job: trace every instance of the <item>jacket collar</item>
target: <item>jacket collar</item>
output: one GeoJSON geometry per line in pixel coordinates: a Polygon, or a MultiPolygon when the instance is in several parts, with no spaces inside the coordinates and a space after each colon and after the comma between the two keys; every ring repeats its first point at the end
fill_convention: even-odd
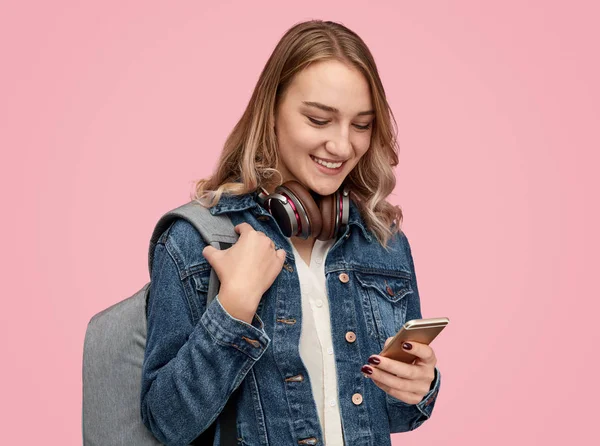
{"type": "MultiPolygon", "coordinates": [[[[269,214],[258,202],[258,191],[250,193],[239,195],[228,194],[224,193],[217,204],[209,209],[212,215],[218,215],[231,212],[239,212],[247,210],[251,210],[256,213],[263,214],[269,214]]],[[[360,228],[365,238],[371,243],[374,237],[366,228],[357,206],[351,198],[350,203],[348,226],[354,225],[360,228]]]]}

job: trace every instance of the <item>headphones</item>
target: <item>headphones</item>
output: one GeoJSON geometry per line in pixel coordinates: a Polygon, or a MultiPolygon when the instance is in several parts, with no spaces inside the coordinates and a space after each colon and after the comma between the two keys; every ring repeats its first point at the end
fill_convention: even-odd
{"type": "Polygon", "coordinates": [[[262,191],[258,193],[258,201],[274,218],[286,237],[297,236],[304,239],[313,236],[322,241],[329,240],[337,236],[342,229],[348,224],[349,212],[349,189],[344,186],[337,190],[333,195],[321,196],[308,190],[298,181],[290,180],[277,187],[273,194],[269,194],[265,189],[261,187],[262,191]]]}

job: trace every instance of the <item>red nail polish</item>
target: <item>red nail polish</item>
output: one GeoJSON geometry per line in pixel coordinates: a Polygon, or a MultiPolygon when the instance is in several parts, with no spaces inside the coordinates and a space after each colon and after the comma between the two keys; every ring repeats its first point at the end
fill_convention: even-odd
{"type": "Polygon", "coordinates": [[[370,375],[373,373],[373,369],[369,366],[367,365],[363,365],[361,369],[362,372],[367,374],[370,375]]]}
{"type": "Polygon", "coordinates": [[[410,343],[406,342],[404,343],[403,344],[403,348],[407,350],[408,350],[412,349],[412,345],[410,343]]]}
{"type": "Polygon", "coordinates": [[[376,357],[372,356],[368,358],[368,362],[372,364],[376,365],[380,364],[381,360],[376,357]]]}

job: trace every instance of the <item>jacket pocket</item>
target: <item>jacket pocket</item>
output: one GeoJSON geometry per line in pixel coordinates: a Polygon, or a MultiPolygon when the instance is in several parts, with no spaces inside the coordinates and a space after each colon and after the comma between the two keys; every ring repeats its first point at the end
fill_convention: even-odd
{"type": "Polygon", "coordinates": [[[382,271],[368,272],[356,271],[355,273],[359,286],[365,321],[368,333],[379,341],[382,349],[387,338],[395,335],[405,321],[407,306],[407,296],[413,293],[411,285],[411,274],[403,271],[382,271]]]}

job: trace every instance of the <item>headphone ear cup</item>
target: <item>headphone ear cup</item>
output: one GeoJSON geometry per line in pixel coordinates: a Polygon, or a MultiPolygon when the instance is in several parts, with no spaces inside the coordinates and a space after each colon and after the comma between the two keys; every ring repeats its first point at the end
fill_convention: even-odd
{"type": "Polygon", "coordinates": [[[336,192],[336,233],[346,226],[348,225],[350,209],[350,204],[349,189],[345,186],[336,192]]]}
{"type": "Polygon", "coordinates": [[[321,201],[321,210],[323,222],[322,238],[318,238],[321,240],[327,240],[333,238],[335,238],[348,223],[349,219],[349,209],[350,205],[349,192],[345,187],[339,189],[333,194],[323,198],[321,201]]]}
{"type": "Polygon", "coordinates": [[[332,195],[323,196],[320,201],[320,208],[322,220],[323,223],[321,232],[317,238],[322,241],[330,240],[334,237],[337,231],[336,218],[336,198],[337,194],[330,194],[332,195]]]}
{"type": "Polygon", "coordinates": [[[278,197],[280,191],[276,190],[274,194],[276,196],[269,198],[267,211],[272,215],[283,234],[287,237],[294,235],[297,230],[296,219],[289,207],[283,199],[278,197]]]}
{"type": "Polygon", "coordinates": [[[322,222],[321,213],[319,207],[307,189],[300,183],[292,179],[280,186],[282,192],[286,193],[294,203],[300,220],[302,224],[301,238],[307,238],[311,235],[317,237],[322,231],[322,222]],[[309,227],[305,227],[308,222],[309,227]]]}

